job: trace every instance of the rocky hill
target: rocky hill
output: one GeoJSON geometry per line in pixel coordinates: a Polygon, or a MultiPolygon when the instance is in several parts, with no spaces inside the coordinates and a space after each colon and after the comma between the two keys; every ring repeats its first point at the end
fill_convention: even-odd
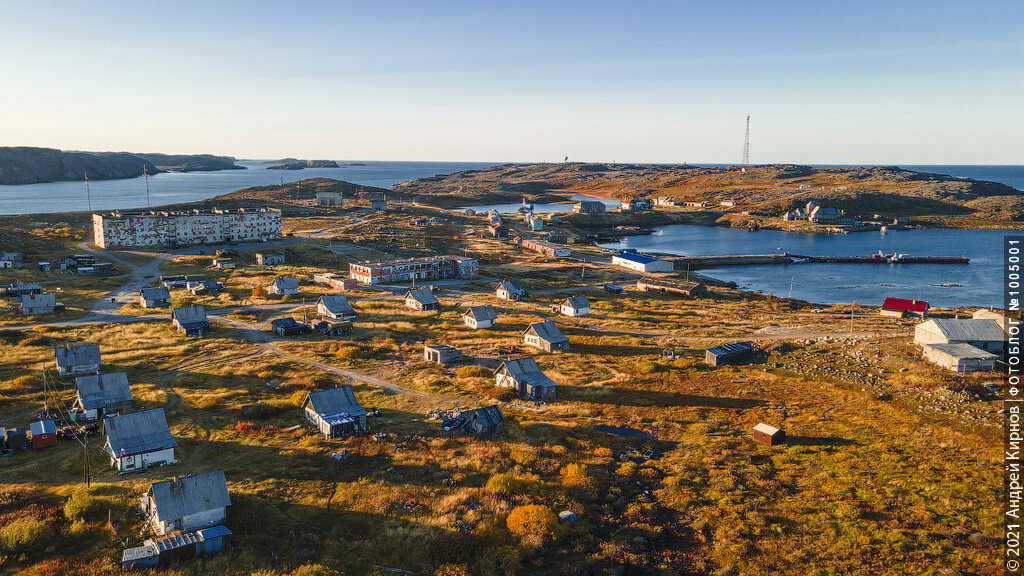
{"type": "Polygon", "coordinates": [[[97,180],[131,178],[143,175],[144,171],[153,174],[169,170],[184,171],[245,169],[235,164],[235,158],[207,155],[169,155],[152,153],[142,154],[119,152],[96,152],[64,151],[48,148],[26,147],[0,147],[0,184],[25,184],[72,180],[82,180],[87,172],[90,179],[97,180]]]}
{"type": "Polygon", "coordinates": [[[301,160],[288,158],[275,163],[271,166],[268,166],[268,169],[288,170],[300,170],[306,168],[338,168],[339,166],[334,160],[301,160]]]}
{"type": "Polygon", "coordinates": [[[754,219],[776,218],[787,210],[812,200],[822,205],[845,209],[850,216],[870,218],[874,215],[923,218],[956,226],[1019,226],[1024,220],[1024,192],[1000,183],[887,167],[855,168],[819,168],[797,165],[769,165],[742,167],[706,167],[679,165],[566,163],[554,164],[504,165],[412,180],[398,184],[395,188],[405,193],[422,195],[421,201],[444,206],[515,201],[523,197],[534,202],[550,200],[554,196],[581,194],[609,198],[622,198],[639,195],[707,202],[712,208],[724,200],[737,200],[734,217],[742,212],[754,219]]]}

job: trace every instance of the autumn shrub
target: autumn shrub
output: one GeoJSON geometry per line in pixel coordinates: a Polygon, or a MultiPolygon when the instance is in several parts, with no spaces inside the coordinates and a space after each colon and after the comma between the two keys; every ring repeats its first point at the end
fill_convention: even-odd
{"type": "Polygon", "coordinates": [[[352,345],[339,347],[336,355],[339,359],[346,360],[355,360],[362,357],[362,351],[360,347],[352,345]]]}
{"type": "Polygon", "coordinates": [[[531,449],[515,449],[510,453],[511,458],[518,464],[525,466],[531,466],[537,461],[537,455],[535,451],[531,449]]]}
{"type": "Polygon", "coordinates": [[[493,399],[506,402],[510,402],[516,399],[517,397],[515,390],[511,388],[499,387],[487,387],[482,392],[484,396],[493,399]]]}
{"type": "Polygon", "coordinates": [[[623,462],[616,471],[616,474],[623,477],[631,477],[635,475],[638,467],[636,463],[631,461],[623,462]]]}
{"type": "Polygon", "coordinates": [[[32,375],[22,375],[10,381],[9,385],[13,389],[26,390],[41,388],[42,381],[38,376],[32,375]]]}
{"type": "Polygon", "coordinates": [[[470,576],[467,565],[463,564],[446,564],[437,568],[434,573],[434,576],[470,576]]]}
{"type": "Polygon", "coordinates": [[[529,475],[517,476],[512,474],[500,473],[491,477],[488,481],[486,488],[497,495],[505,497],[509,497],[530,492],[536,490],[539,485],[539,481],[535,476],[529,475]]]}
{"type": "Polygon", "coordinates": [[[84,485],[76,487],[72,494],[66,502],[63,509],[65,517],[72,522],[85,519],[89,516],[93,515],[98,509],[99,505],[90,488],[84,485]]]}
{"type": "Polygon", "coordinates": [[[582,466],[573,463],[563,467],[560,472],[560,478],[562,486],[569,488],[587,488],[590,484],[590,478],[587,476],[586,471],[582,466]]]}
{"type": "Polygon", "coordinates": [[[289,398],[290,403],[296,406],[301,406],[304,402],[308,394],[305,390],[298,390],[293,393],[289,398]]]}
{"type": "Polygon", "coordinates": [[[490,377],[492,374],[491,370],[479,365],[470,365],[466,366],[462,366],[456,370],[456,376],[460,378],[478,378],[476,377],[485,378],[490,377]]]}
{"type": "Polygon", "coordinates": [[[248,418],[258,420],[265,420],[276,417],[283,413],[286,409],[285,407],[263,402],[258,402],[242,408],[242,414],[248,418]]]}
{"type": "Polygon", "coordinates": [[[44,549],[50,542],[54,535],[53,530],[47,522],[35,516],[24,516],[13,521],[0,528],[0,547],[10,553],[18,554],[35,552],[44,549]]]}
{"type": "Polygon", "coordinates": [[[557,528],[557,519],[554,513],[544,505],[535,504],[514,507],[506,519],[506,524],[511,533],[521,539],[538,536],[545,539],[555,537],[557,528]]]}

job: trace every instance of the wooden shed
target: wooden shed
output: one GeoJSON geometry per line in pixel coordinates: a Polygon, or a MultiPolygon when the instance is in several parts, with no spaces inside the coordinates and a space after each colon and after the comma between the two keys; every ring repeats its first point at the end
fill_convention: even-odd
{"type": "Polygon", "coordinates": [[[785,432],[781,429],[765,423],[758,423],[753,430],[753,441],[772,446],[785,442],[785,432]]]}

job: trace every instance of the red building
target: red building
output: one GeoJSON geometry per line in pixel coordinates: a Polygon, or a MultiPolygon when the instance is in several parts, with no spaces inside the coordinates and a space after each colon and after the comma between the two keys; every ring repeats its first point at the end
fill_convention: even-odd
{"type": "Polygon", "coordinates": [[[40,449],[55,446],[57,442],[56,426],[52,420],[46,420],[44,421],[35,421],[30,424],[31,440],[32,449],[40,449]]]}
{"type": "Polygon", "coordinates": [[[880,311],[880,314],[884,316],[903,317],[911,317],[924,318],[928,316],[929,304],[927,301],[920,301],[889,297],[885,299],[880,311]]]}

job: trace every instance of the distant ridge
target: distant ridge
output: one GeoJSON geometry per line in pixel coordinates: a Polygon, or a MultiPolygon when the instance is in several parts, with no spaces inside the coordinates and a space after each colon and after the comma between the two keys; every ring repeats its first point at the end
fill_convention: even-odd
{"type": "Polygon", "coordinates": [[[0,185],[27,184],[74,180],[83,180],[86,172],[91,180],[102,180],[132,178],[142,176],[144,171],[150,175],[168,171],[211,171],[241,169],[246,168],[236,164],[236,158],[204,154],[194,155],[173,155],[152,153],[62,151],[57,149],[33,147],[0,147],[0,185]]]}

